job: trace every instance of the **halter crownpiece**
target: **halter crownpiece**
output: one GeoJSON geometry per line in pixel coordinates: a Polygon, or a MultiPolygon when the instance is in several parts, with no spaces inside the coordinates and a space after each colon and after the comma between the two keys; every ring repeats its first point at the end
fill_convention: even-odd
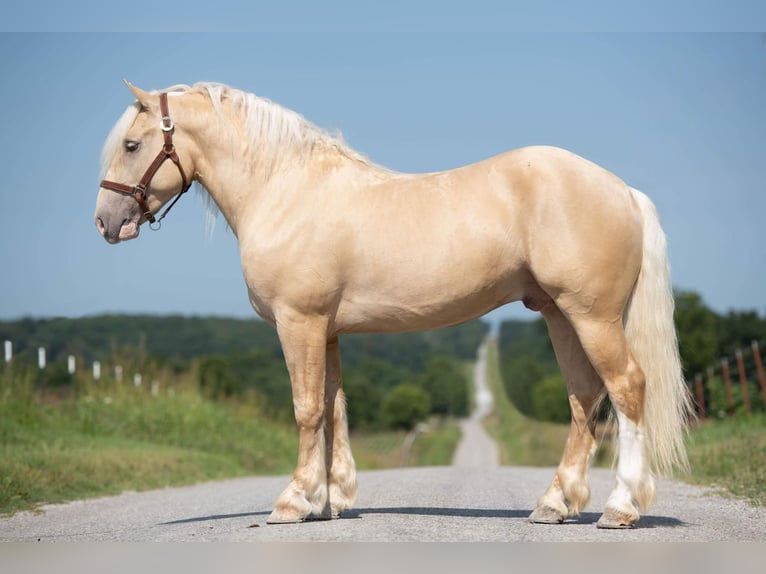
{"type": "Polygon", "coordinates": [[[160,109],[161,113],[160,128],[163,134],[164,144],[162,148],[143,175],[138,184],[132,186],[107,180],[102,180],[99,185],[105,189],[132,196],[138,203],[144,217],[150,224],[151,229],[156,230],[160,229],[161,221],[180,198],[190,187],[192,182],[187,179],[172,141],[172,135],[174,131],[174,123],[169,114],[167,93],[163,92],[160,96],[160,109]],[[155,218],[147,204],[147,193],[151,180],[164,162],[169,159],[178,167],[182,180],[182,188],[175,198],[159,217],[155,218]],[[156,223],[158,227],[151,227],[156,223]]]}

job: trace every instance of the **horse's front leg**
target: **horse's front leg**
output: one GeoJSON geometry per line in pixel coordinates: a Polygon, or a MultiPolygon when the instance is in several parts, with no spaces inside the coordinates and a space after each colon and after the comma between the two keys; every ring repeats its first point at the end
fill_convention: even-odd
{"type": "Polygon", "coordinates": [[[291,380],[295,418],[299,432],[299,450],[297,464],[290,484],[277,498],[273,511],[266,522],[273,523],[299,522],[308,519],[330,518],[324,439],[325,383],[325,364],[328,322],[326,317],[320,317],[290,314],[290,317],[278,317],[277,329],[291,380]]]}

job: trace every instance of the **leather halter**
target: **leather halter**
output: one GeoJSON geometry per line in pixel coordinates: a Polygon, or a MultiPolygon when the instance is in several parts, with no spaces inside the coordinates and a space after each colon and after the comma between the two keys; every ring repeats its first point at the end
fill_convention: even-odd
{"type": "Polygon", "coordinates": [[[152,224],[157,223],[158,227],[151,227],[155,230],[158,229],[161,221],[180,198],[190,187],[193,182],[187,179],[172,141],[172,136],[174,129],[174,124],[169,115],[167,93],[160,93],[160,106],[161,114],[160,127],[163,133],[164,141],[163,147],[137,184],[133,186],[106,180],[101,181],[100,186],[105,189],[132,196],[138,203],[144,217],[152,224]],[[152,179],[163,163],[169,159],[178,167],[182,180],[182,188],[175,198],[158,218],[154,217],[146,202],[148,188],[152,179]]]}

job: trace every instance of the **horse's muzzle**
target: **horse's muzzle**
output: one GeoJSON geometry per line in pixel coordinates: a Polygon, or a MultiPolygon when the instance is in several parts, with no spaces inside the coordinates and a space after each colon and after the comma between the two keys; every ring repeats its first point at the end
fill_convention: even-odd
{"type": "Polygon", "coordinates": [[[139,234],[139,226],[137,220],[128,218],[103,218],[97,215],[95,218],[95,223],[97,228],[100,233],[108,243],[112,244],[136,238],[139,234]]]}

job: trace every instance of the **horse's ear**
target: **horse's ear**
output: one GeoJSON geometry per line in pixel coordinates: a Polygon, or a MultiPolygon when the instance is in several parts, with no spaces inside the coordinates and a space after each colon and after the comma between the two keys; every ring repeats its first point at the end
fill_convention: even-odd
{"type": "Polygon", "coordinates": [[[146,109],[150,109],[157,106],[156,99],[149,93],[137,87],[132,84],[127,80],[123,80],[124,82],[131,91],[135,97],[142,107],[146,109]]]}

